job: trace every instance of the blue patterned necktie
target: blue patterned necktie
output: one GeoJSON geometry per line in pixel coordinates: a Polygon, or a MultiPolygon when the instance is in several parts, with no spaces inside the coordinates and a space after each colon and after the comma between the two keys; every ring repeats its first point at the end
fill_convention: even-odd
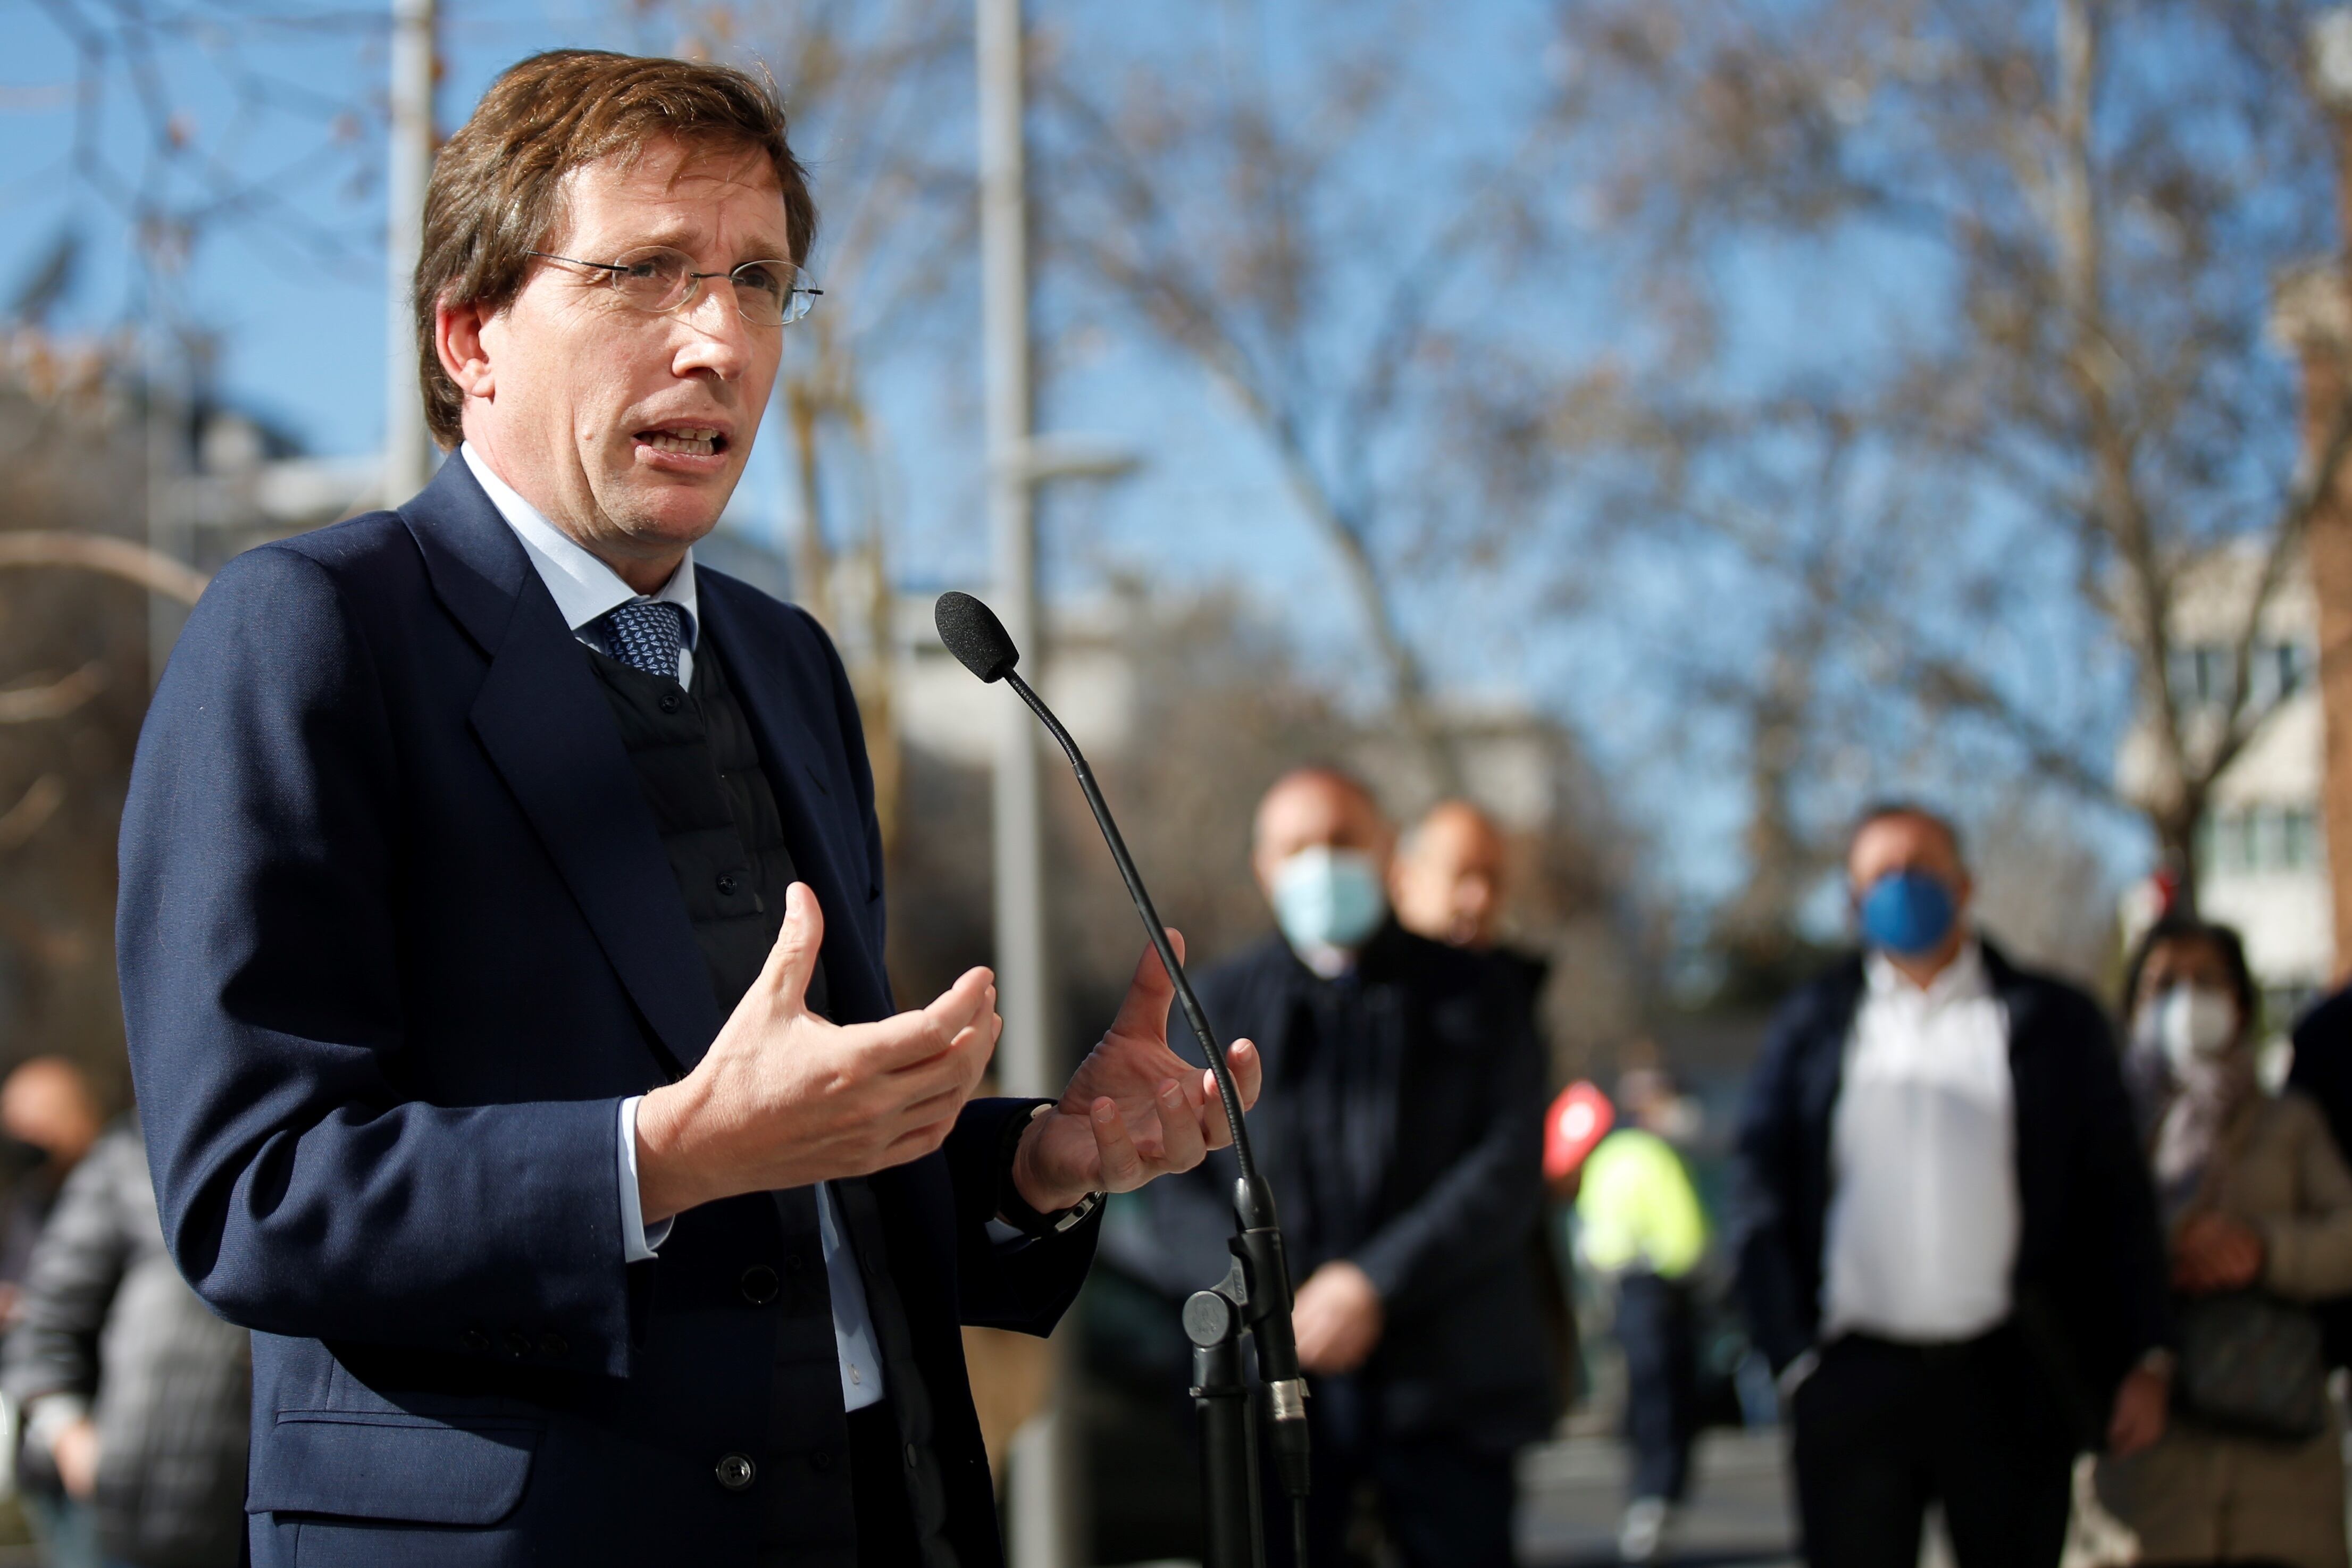
{"type": "Polygon", "coordinates": [[[603,617],[609,651],[615,659],[646,673],[673,681],[677,679],[685,618],[682,607],[667,601],[639,600],[620,605],[603,617]]]}

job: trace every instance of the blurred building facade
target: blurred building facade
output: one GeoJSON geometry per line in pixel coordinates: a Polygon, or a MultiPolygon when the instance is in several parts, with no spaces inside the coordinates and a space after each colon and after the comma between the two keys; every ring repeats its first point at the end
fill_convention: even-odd
{"type": "MultiPolygon", "coordinates": [[[[2269,998],[2273,1021],[2284,1023],[2328,984],[2336,968],[2336,937],[2322,807],[2326,736],[2316,671],[2317,605],[2299,564],[2287,571],[2270,594],[2245,656],[2245,701],[2266,716],[2245,748],[2220,776],[2198,828],[2195,871],[2199,911],[2243,933],[2251,963],[2269,998]]],[[[2195,747],[2219,731],[2238,680],[2241,652],[2231,642],[2262,580],[2263,558],[2252,549],[2217,550],[2194,564],[2186,575],[2173,617],[2168,679],[2195,747]]],[[[2146,800],[2166,786],[2156,762],[2160,752],[2145,714],[2126,737],[2118,761],[2118,779],[2128,798],[2146,800]]],[[[2126,902],[2126,936],[2135,936],[2160,909],[2161,891],[2144,886],[2126,902]]]]}

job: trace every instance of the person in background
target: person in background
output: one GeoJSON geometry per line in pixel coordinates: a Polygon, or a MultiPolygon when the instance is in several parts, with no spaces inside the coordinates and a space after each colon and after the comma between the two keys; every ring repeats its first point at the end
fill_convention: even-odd
{"type": "Polygon", "coordinates": [[[1654,1562],[1663,1550],[1674,1511],[1686,1497],[1692,1447],[1699,1427],[1698,1348],[1691,1281],[1708,1247],[1708,1226],[1691,1176],[1669,1137],[1683,1122],[1679,1097],[1664,1073],[1646,1067],[1622,1075],[1617,1100],[1627,1120],[1601,1140],[1583,1163],[1576,1204],[1580,1250],[1587,1264],[1615,1284],[1615,1332],[1627,1365],[1625,1431],[1635,1456],[1619,1542],[1621,1560],[1633,1564],[1654,1562]]]}
{"type": "Polygon", "coordinates": [[[1969,881],[1956,830],[1932,810],[1900,802],[1864,812],[1850,840],[1846,873],[1865,946],[1790,997],[1775,1017],[1750,1082],[1737,1141],[1736,1247],[1738,1292],[1755,1340],[1780,1379],[1790,1417],[1797,1499],[1808,1560],[1816,1568],[1913,1568],[1927,1505],[1939,1500],[1959,1568],[2054,1568],[2064,1543],[2075,1452],[2103,1441],[2119,1456],[2147,1448],[2162,1433],[2169,1388],[2165,1264],[2154,1205],[2104,1012],[2077,988],[2016,967],[1969,927],[1969,881]]]}
{"type": "Polygon", "coordinates": [[[251,1380],[248,1336],[210,1312],[178,1275],[165,1247],[136,1116],[108,1130],[69,1176],[31,1262],[19,1323],[0,1353],[0,1385],[25,1410],[25,1468],[51,1472],[78,1515],[52,1542],[52,1562],[158,1568],[233,1568],[241,1555],[251,1380]]]}
{"type": "MultiPolygon", "coordinates": [[[[1296,1292],[1295,1321],[1301,1360],[1309,1374],[1314,1468],[1307,1560],[1318,1568],[1342,1563],[1360,1484],[1376,1490],[1386,1527],[1408,1568],[1497,1568],[1513,1561],[1514,1453],[1549,1432],[1555,1392],[1528,1243],[1539,1206],[1543,1062],[1523,980],[1482,956],[1414,936],[1391,918],[1384,893],[1393,838],[1369,789],[1345,772],[1316,767],[1286,774],[1262,800],[1255,821],[1252,863],[1280,929],[1197,978],[1200,998],[1221,1032],[1256,1040],[1265,1062],[1263,1098],[1252,1119],[1259,1161],[1277,1197],[1296,1292]]],[[[1143,1192],[1144,1225],[1107,1240],[1129,1270],[1178,1300],[1225,1272],[1234,1167],[1229,1151],[1143,1192]]],[[[1291,1562],[1279,1491],[1269,1493],[1270,1564],[1291,1562]]]]}
{"type": "MultiPolygon", "coordinates": [[[[1399,925],[1417,936],[1484,955],[1524,986],[1530,1011],[1537,1011],[1549,973],[1549,961],[1501,941],[1502,919],[1509,894],[1510,849],[1501,830],[1482,809],[1465,800],[1451,799],[1439,801],[1401,836],[1388,880],[1391,902],[1399,925]]],[[[1531,1269],[1558,1376],[1554,1403],[1556,1412],[1570,1409],[1578,1395],[1580,1349],[1566,1252],[1554,1248],[1552,1238],[1561,1233],[1566,1208],[1554,1199],[1538,1218],[1528,1240],[1531,1269]]]]}
{"type": "Polygon", "coordinates": [[[19,1297],[35,1247],[67,1176],[99,1138],[104,1123],[95,1093],[83,1070],[63,1058],[47,1054],[23,1061],[0,1082],[0,1134],[26,1152],[30,1161],[0,1201],[0,1329],[15,1322],[19,1297]]]}
{"type": "MultiPolygon", "coordinates": [[[[2142,1452],[2102,1459],[2095,1478],[2103,1503],[2139,1537],[2143,1563],[2266,1563],[2292,1568],[2344,1568],[2347,1558],[2343,1427],[2324,1391],[2325,1363],[2315,1354],[2301,1369],[2305,1406],[2319,1427],[2301,1437],[2242,1429],[2248,1415],[2201,1408],[2200,1335],[2191,1331],[2200,1303],[2227,1293],[2256,1291],[2284,1307],[2352,1291],[2352,1178],[2315,1103],[2298,1091],[2266,1094],[2254,1071],[2258,995],[2236,932],[2171,915],[2148,931],[2128,967],[2125,1000],[2131,1025],[2127,1071],[2170,1243],[2171,1279],[2184,1330],[2179,1406],[2160,1441],[2142,1452]]],[[[2267,1369],[2272,1383],[2294,1375],[2275,1363],[2267,1369]]]]}

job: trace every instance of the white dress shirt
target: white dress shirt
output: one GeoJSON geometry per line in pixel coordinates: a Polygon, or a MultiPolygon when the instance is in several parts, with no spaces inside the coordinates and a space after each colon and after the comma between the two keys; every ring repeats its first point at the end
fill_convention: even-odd
{"type": "Polygon", "coordinates": [[[1879,954],[1866,959],[1866,988],[1849,1035],[1832,1133],[1832,1193],[1827,1213],[1822,1297],[1823,1340],[1852,1331],[1906,1343],[1955,1342],[1978,1336],[1997,1326],[2011,1313],[2011,1275],[2021,1228],[2008,1018],[1990,985],[1979,946],[1970,939],[1955,960],[1923,990],[1879,954]]]}
{"type": "MultiPolygon", "coordinates": [[[[556,527],[500,478],[467,443],[457,452],[520,542],[574,635],[586,645],[602,646],[585,629],[625,602],[641,600],[676,603],[686,614],[678,672],[679,685],[690,686],[699,624],[691,549],[667,582],[653,595],[639,594],[595,556],[556,527]]],[[[818,1183],[818,1217],[835,1333],[845,1409],[856,1411],[884,1397],[882,1369],[857,1264],[830,1184],[818,1183]]],[[[653,1259],[673,1228],[667,1218],[648,1228],[643,1221],[636,1161],[635,1124],[641,1095],[620,1102],[617,1154],[625,1258],[631,1263],[653,1259]]]]}

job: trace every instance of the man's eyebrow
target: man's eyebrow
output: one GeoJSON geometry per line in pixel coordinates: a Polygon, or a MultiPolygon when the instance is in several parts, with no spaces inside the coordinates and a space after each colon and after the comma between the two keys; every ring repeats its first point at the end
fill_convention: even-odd
{"type": "MultiPolygon", "coordinates": [[[[629,249],[657,246],[691,253],[701,233],[687,225],[668,224],[632,232],[632,236],[614,248],[615,256],[629,249]]],[[[778,235],[765,235],[752,236],[738,246],[733,266],[757,260],[789,259],[789,244],[778,235]]]]}

